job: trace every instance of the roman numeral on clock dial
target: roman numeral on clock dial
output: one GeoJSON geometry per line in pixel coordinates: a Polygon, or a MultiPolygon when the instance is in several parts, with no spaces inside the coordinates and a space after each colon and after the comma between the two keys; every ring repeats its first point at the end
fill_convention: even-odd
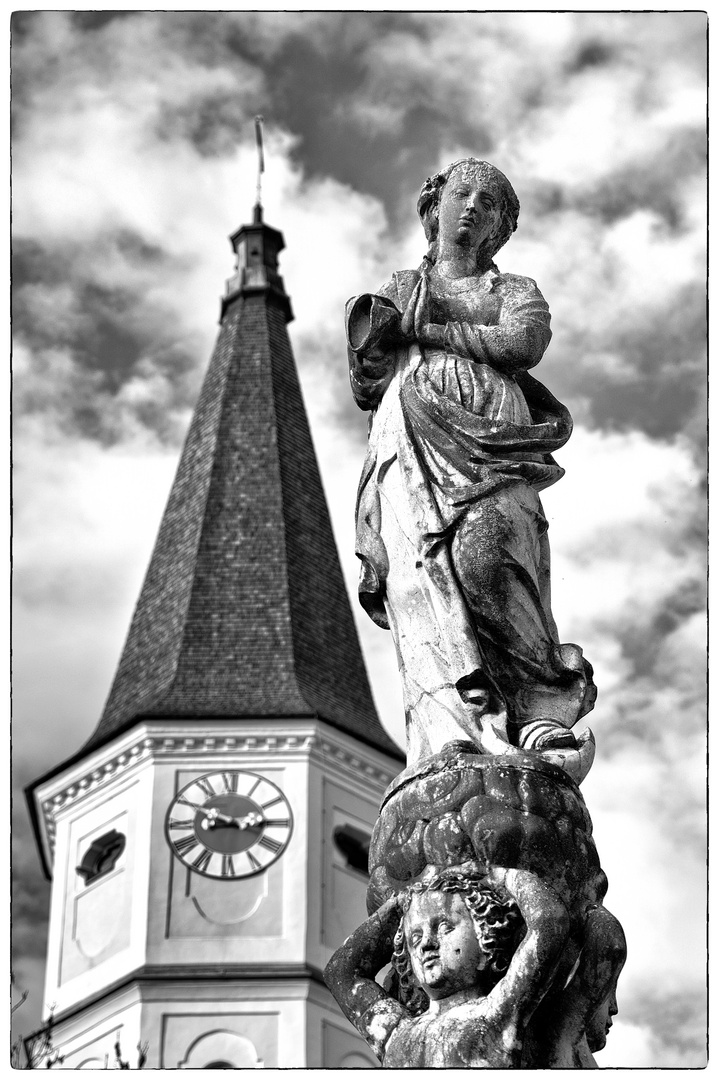
{"type": "Polygon", "coordinates": [[[207,868],[212,858],[212,853],[206,849],[202,849],[204,850],[194,859],[192,864],[195,869],[203,873],[207,868]]]}
{"type": "Polygon", "coordinates": [[[194,819],[186,819],[170,818],[168,822],[168,828],[171,830],[181,830],[192,829],[194,826],[194,819]]]}
{"type": "Polygon", "coordinates": [[[225,785],[225,791],[229,793],[237,793],[238,789],[239,776],[237,772],[225,772],[221,775],[225,785]]]}
{"type": "Polygon", "coordinates": [[[214,796],[216,792],[207,778],[204,777],[197,779],[196,784],[207,798],[214,796]]]}
{"type": "Polygon", "coordinates": [[[263,809],[266,810],[272,806],[283,801],[282,796],[277,796],[269,801],[261,804],[263,809]]]}
{"type": "Polygon", "coordinates": [[[258,846],[262,847],[274,854],[280,851],[282,844],[273,838],[266,835],[263,835],[258,842],[258,846]]]}
{"type": "Polygon", "coordinates": [[[182,855],[186,854],[199,843],[194,833],[190,836],[183,837],[177,840],[173,840],[173,844],[177,852],[182,855]]]}

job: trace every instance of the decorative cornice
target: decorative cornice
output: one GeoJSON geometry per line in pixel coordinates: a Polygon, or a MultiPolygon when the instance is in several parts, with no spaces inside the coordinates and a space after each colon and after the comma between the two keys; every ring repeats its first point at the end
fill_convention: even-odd
{"type": "Polygon", "coordinates": [[[313,756],[320,760],[329,757],[350,771],[354,777],[359,772],[375,781],[384,788],[394,779],[396,773],[371,765],[359,758],[356,754],[349,752],[339,744],[330,742],[327,738],[315,739],[312,746],[313,756]]]}
{"type": "Polygon", "coordinates": [[[105,760],[42,800],[40,807],[50,855],[54,855],[58,813],[65,807],[90,794],[108,786],[124,773],[129,773],[148,760],[153,762],[174,758],[178,760],[188,756],[198,759],[238,754],[244,757],[256,755],[302,754],[319,763],[329,762],[354,778],[360,775],[384,790],[394,778],[395,772],[371,762],[332,738],[323,727],[322,731],[273,732],[226,735],[187,734],[185,722],[184,731],[173,736],[162,732],[151,735],[144,726],[129,744],[125,744],[105,760]]]}
{"type": "Polygon", "coordinates": [[[224,988],[230,982],[277,982],[281,980],[310,983],[320,986],[329,994],[321,971],[312,964],[267,962],[260,964],[211,964],[145,965],[140,967],[86,998],[79,1004],[54,1014],[54,1026],[64,1023],[113,996],[128,990],[137,989],[142,997],[142,989],[155,985],[207,982],[217,984],[221,981],[224,988]]]}

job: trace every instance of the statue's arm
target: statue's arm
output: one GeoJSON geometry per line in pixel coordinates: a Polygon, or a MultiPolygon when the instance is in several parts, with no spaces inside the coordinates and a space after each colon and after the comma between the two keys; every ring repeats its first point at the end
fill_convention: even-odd
{"type": "Polygon", "coordinates": [[[400,913],[397,899],[393,897],[351,934],[344,943],[333,955],[324,971],[325,982],[347,1018],[368,1043],[378,1058],[382,1061],[388,1040],[400,1021],[410,1014],[375,981],[375,976],[391,959],[395,934],[399,925],[400,913]]]}
{"type": "Polygon", "coordinates": [[[495,868],[490,873],[490,883],[503,887],[516,901],[526,925],[526,933],[513,956],[506,974],[490,993],[488,1002],[504,1022],[521,1032],[549,987],[556,972],[570,929],[570,920],[565,906],[555,891],[536,875],[526,870],[495,868]]]}
{"type": "Polygon", "coordinates": [[[393,281],[381,287],[376,294],[362,294],[347,301],[345,318],[351,388],[356,402],[363,410],[376,408],[394,373],[396,348],[401,338],[400,326],[401,316],[398,306],[397,289],[393,281]]]}
{"type": "Polygon", "coordinates": [[[526,370],[539,363],[551,339],[549,307],[532,279],[504,274],[501,283],[502,301],[498,323],[491,326],[467,322],[449,322],[444,329],[444,344],[447,349],[470,357],[479,362],[488,364],[500,371],[511,374],[526,370]]]}

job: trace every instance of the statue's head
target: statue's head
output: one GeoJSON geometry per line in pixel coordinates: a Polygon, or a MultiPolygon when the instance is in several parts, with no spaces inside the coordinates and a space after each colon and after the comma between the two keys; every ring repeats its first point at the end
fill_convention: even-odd
{"type": "Polygon", "coordinates": [[[472,158],[458,160],[425,181],[420,192],[417,207],[429,245],[428,256],[433,259],[439,228],[439,213],[441,201],[449,180],[460,173],[480,182],[482,187],[491,197],[496,207],[496,222],[490,234],[480,248],[477,258],[478,265],[489,264],[496,253],[507,241],[516,229],[519,212],[519,202],[510,182],[502,172],[487,162],[472,158]]]}
{"type": "Polygon", "coordinates": [[[488,993],[504,974],[520,939],[524,924],[517,906],[486,887],[476,875],[446,872],[427,881],[415,883],[399,895],[403,914],[394,942],[393,965],[398,978],[398,993],[403,1004],[415,1014],[427,1008],[430,999],[441,999],[463,990],[477,989],[478,993],[488,993]]]}

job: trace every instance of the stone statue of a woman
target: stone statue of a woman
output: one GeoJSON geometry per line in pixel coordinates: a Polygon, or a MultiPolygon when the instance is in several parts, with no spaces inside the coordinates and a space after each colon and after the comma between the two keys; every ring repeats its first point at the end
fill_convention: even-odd
{"type": "Polygon", "coordinates": [[[571,727],[593,707],[595,695],[591,668],[576,645],[560,644],[551,611],[547,527],[538,493],[564,474],[551,455],[572,433],[569,411],[527,372],[539,362],[551,338],[549,307],[532,279],[499,272],[492,259],[515,230],[520,204],[506,177],[490,164],[470,158],[456,162],[424,183],[417,206],[430,246],[419,270],[399,271],[376,295],[365,294],[348,302],[347,321],[351,383],[358,406],[371,412],[369,448],[360,484],[357,509],[357,551],[362,563],[359,597],[372,618],[393,633],[402,677],[410,766],[437,752],[451,740],[470,740],[480,747],[490,726],[513,746],[537,750],[575,748],[571,727]]]}

